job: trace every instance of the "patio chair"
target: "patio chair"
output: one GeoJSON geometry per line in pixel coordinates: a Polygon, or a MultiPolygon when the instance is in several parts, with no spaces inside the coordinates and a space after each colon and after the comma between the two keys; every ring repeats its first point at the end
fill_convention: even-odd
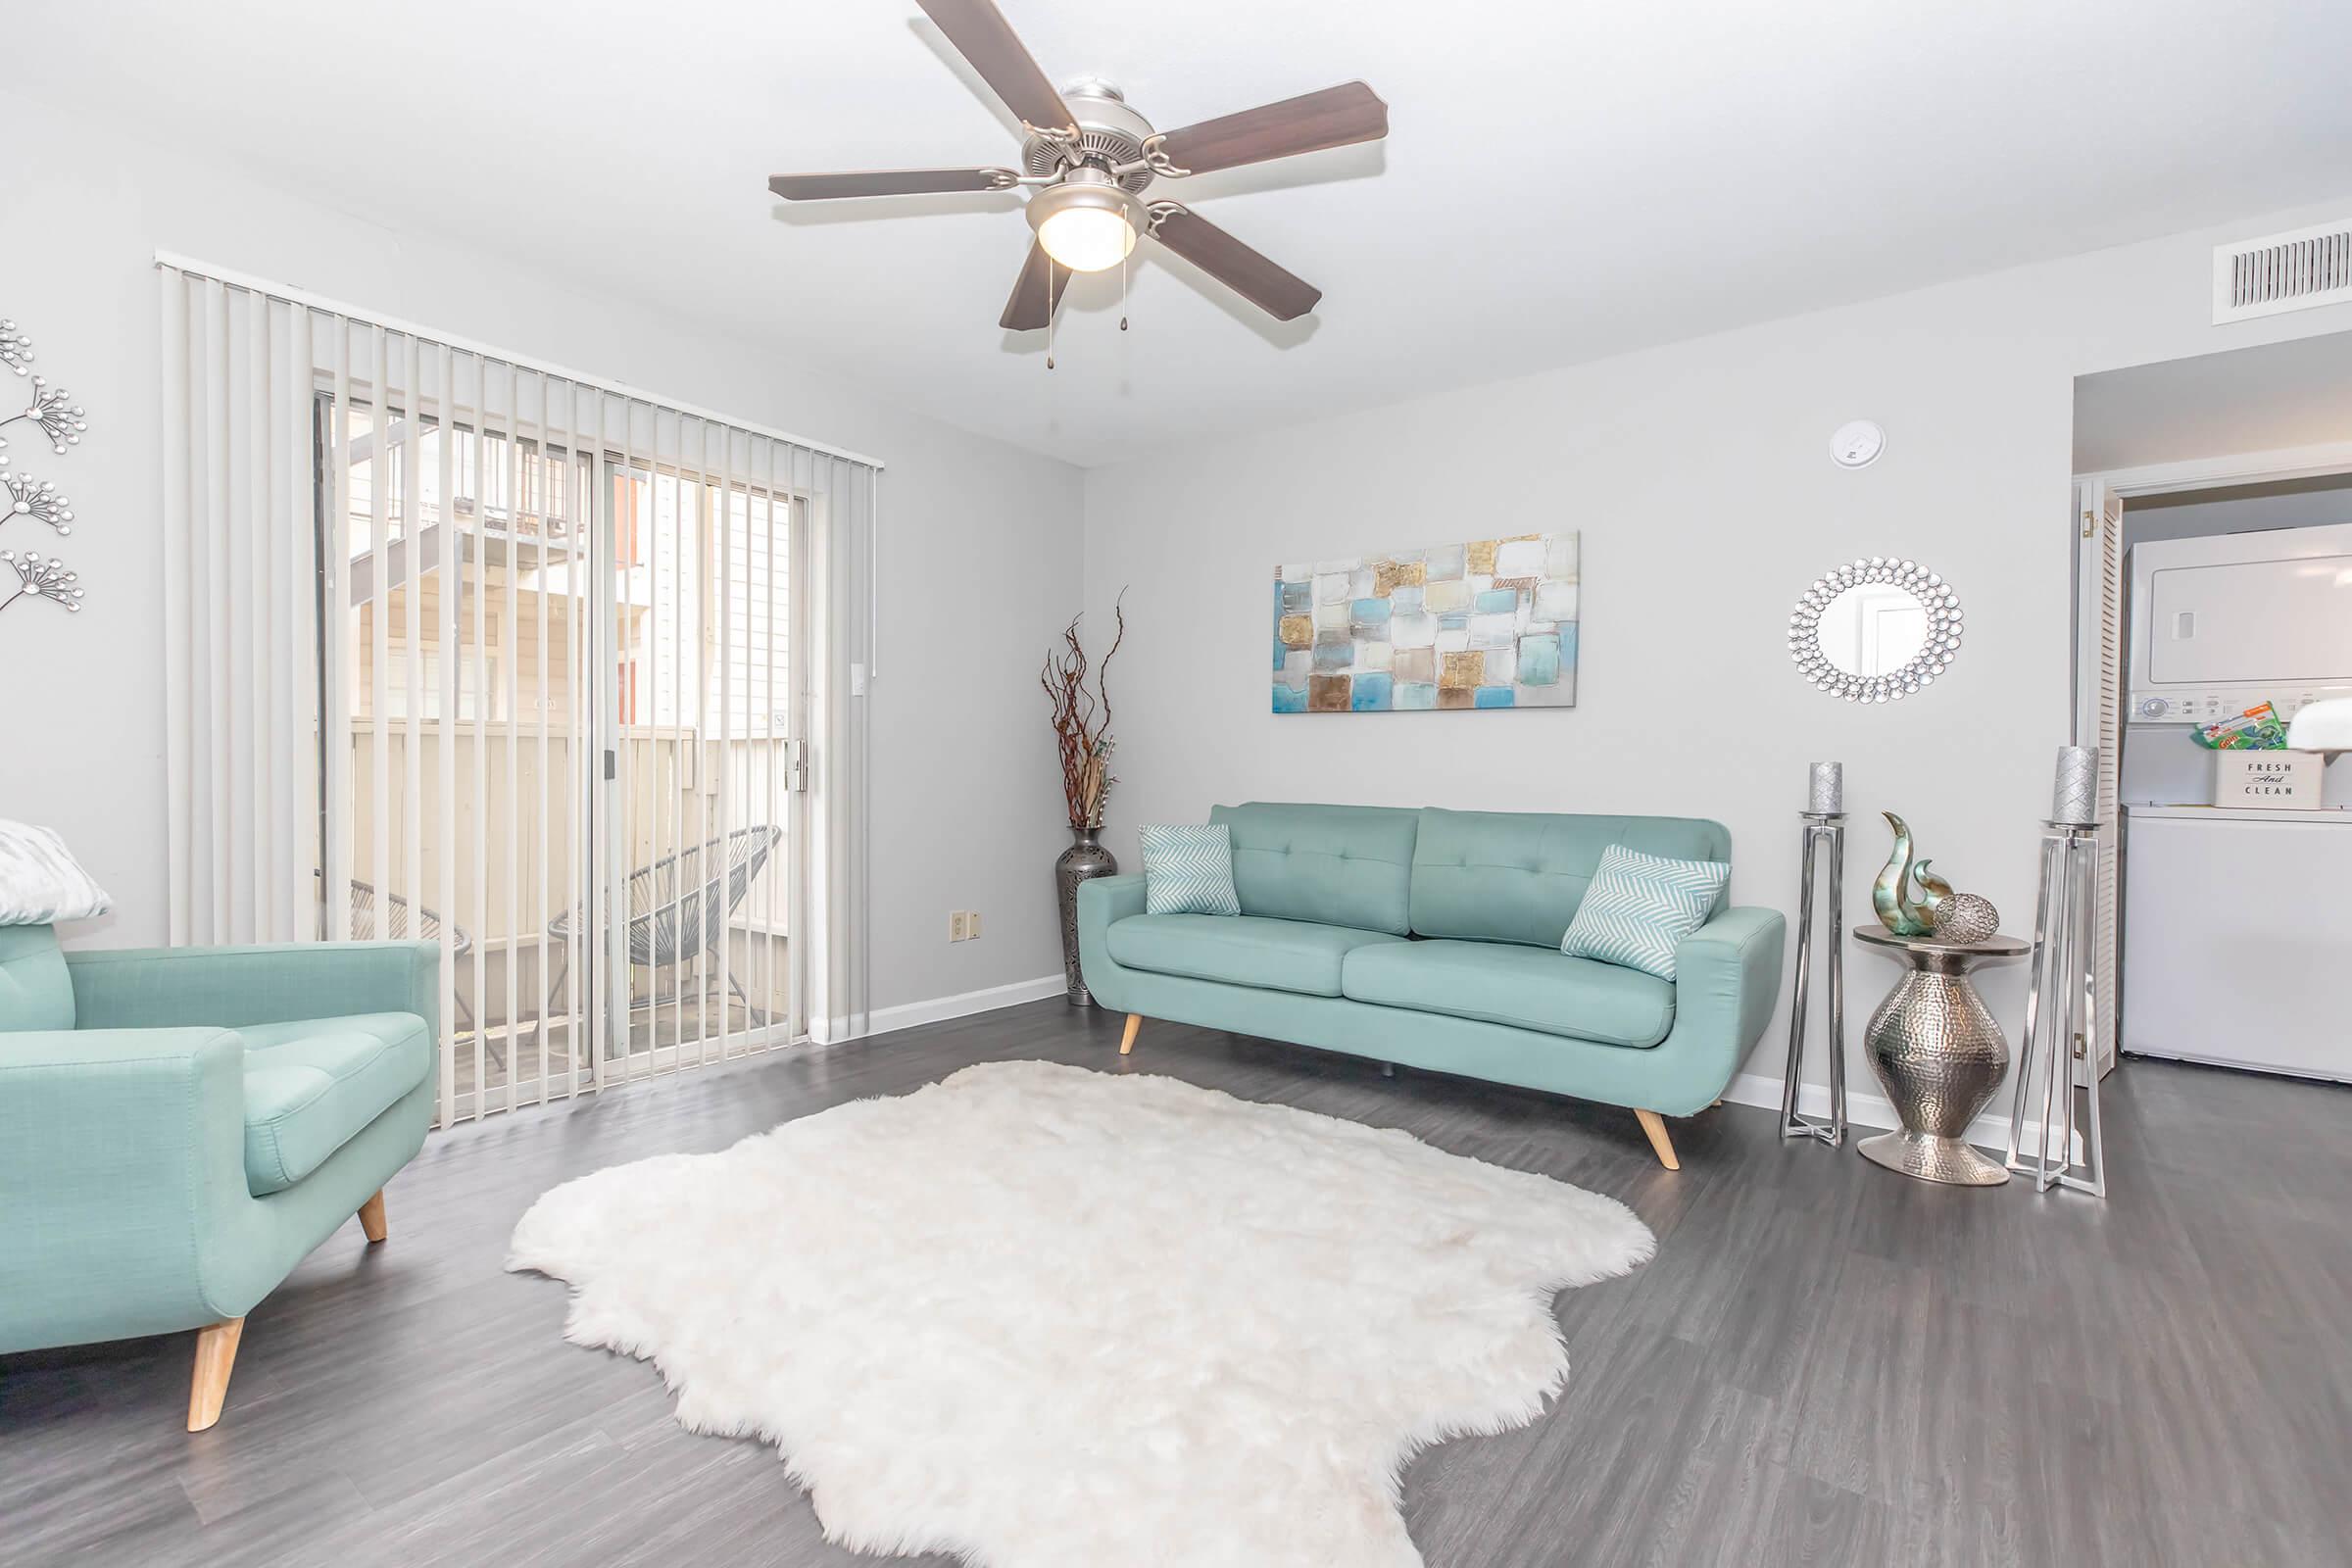
{"type": "MultiPolygon", "coordinates": [[[[379,896],[386,906],[385,931],[376,931],[377,890],[369,884],[353,879],[350,885],[352,906],[352,940],[416,940],[438,944],[444,924],[440,914],[426,906],[416,907],[413,931],[410,902],[395,892],[379,896]]],[[[470,953],[474,938],[462,926],[453,923],[449,925],[453,965],[470,953]]],[[[452,990],[464,1031],[474,1029],[474,1017],[462,988],[452,990]]]]}
{"type": "MultiPolygon", "coordinates": [[[[626,880],[628,962],[656,969],[690,961],[720,940],[726,922],[748,894],[783,832],[775,826],[759,824],[685,849],[632,871],[626,880]]],[[[553,1007],[568,968],[570,939],[580,927],[581,911],[577,905],[559,912],[546,929],[561,957],[546,1004],[553,1007]]],[[[765,1026],[768,1014],[753,1004],[733,972],[725,979],[756,1026],[765,1026]]],[[[655,995],[632,1006],[675,1000],[655,995]]]]}

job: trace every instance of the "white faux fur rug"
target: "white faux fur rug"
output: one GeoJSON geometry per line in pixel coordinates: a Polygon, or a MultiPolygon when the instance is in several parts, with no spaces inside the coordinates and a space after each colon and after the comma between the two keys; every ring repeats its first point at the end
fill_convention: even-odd
{"type": "Polygon", "coordinates": [[[1548,1179],[1447,1154],[1405,1134],[1235,1098],[1169,1079],[1024,1062],[974,1066],[904,1098],[864,1100],[793,1121],[714,1154],[657,1157],[598,1172],[546,1193],[516,1226],[509,1263],[572,1283],[567,1339],[655,1360],[690,1431],[760,1436],[779,1446],[833,1542],[874,1552],[943,1551],[987,1568],[1401,1568],[1421,1562],[1396,1510],[1400,1468],[1421,1446],[1526,1424],[1563,1385],[1568,1363],[1550,1307],[1555,1291],[1624,1273],[1651,1255],[1655,1238],[1623,1203],[1548,1179]]]}

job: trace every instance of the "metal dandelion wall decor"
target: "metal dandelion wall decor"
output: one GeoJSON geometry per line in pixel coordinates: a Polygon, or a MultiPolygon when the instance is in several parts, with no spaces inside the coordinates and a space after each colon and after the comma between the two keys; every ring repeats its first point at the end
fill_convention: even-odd
{"type": "Polygon", "coordinates": [[[13,319],[0,318],[0,364],[19,375],[25,375],[33,358],[29,338],[22,333],[13,319]]]}
{"type": "MultiPolygon", "coordinates": [[[[6,431],[22,422],[32,424],[48,442],[54,455],[62,456],[78,444],[87,427],[82,407],[72,402],[70,393],[29,370],[34,358],[30,340],[11,318],[0,318],[0,367],[30,381],[31,401],[23,411],[0,416],[0,530],[19,523],[41,523],[62,539],[73,534],[74,514],[67,498],[53,482],[12,469],[6,431]]],[[[12,588],[0,573],[0,612],[24,599],[45,599],[77,612],[84,595],[76,576],[57,558],[12,548],[0,550],[0,563],[14,568],[17,580],[12,588]]],[[[11,545],[24,542],[12,536],[11,545]]]]}
{"type": "Polygon", "coordinates": [[[33,419],[51,441],[53,453],[63,456],[70,446],[78,444],[81,432],[87,429],[81,406],[70,404],[70,394],[63,387],[50,387],[42,376],[36,374],[31,377],[34,390],[33,404],[19,417],[33,419]]]}
{"type": "Polygon", "coordinates": [[[48,524],[61,536],[72,535],[74,514],[65,496],[58,492],[53,481],[37,480],[28,473],[0,472],[0,491],[7,498],[0,502],[0,520],[21,516],[48,524]]]}
{"type": "Polygon", "coordinates": [[[51,599],[71,612],[79,612],[83,591],[75,585],[77,574],[64,568],[63,563],[54,557],[46,561],[35,552],[20,556],[12,550],[0,549],[0,563],[14,566],[20,580],[14,589],[0,588],[0,612],[22,598],[31,597],[51,599]]]}

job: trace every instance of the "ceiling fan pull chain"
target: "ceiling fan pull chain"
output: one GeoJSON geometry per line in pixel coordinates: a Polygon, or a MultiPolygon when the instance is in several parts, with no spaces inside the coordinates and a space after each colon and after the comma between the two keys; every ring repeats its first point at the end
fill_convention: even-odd
{"type": "Polygon", "coordinates": [[[1047,266],[1048,321],[1047,326],[1049,337],[1046,367],[1050,372],[1054,368],[1054,342],[1055,311],[1054,299],[1054,265],[1049,259],[1047,266]]]}
{"type": "Polygon", "coordinates": [[[1128,312],[1128,282],[1132,259],[1132,248],[1121,260],[1121,316],[1118,328],[1123,332],[1129,330],[1128,312]]]}

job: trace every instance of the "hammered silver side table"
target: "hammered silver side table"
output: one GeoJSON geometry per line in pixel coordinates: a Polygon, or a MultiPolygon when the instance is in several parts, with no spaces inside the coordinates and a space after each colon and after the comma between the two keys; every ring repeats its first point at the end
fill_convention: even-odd
{"type": "Polygon", "coordinates": [[[1904,974],[1869,1019],[1864,1042],[1868,1060],[1901,1120],[1901,1129],[1857,1142],[1857,1152],[1874,1162],[1919,1179],[1955,1185],[1995,1186],[2010,1179],[2004,1164],[1980,1153],[1966,1143],[1966,1130],[1996,1092],[2011,1057],[2005,1034],[1970,982],[1969,972],[1980,960],[2024,956],[2028,944],[2006,935],[1967,944],[1899,936],[1869,926],[1854,933],[1858,943],[1889,951],[1907,965],[1904,974]]]}

